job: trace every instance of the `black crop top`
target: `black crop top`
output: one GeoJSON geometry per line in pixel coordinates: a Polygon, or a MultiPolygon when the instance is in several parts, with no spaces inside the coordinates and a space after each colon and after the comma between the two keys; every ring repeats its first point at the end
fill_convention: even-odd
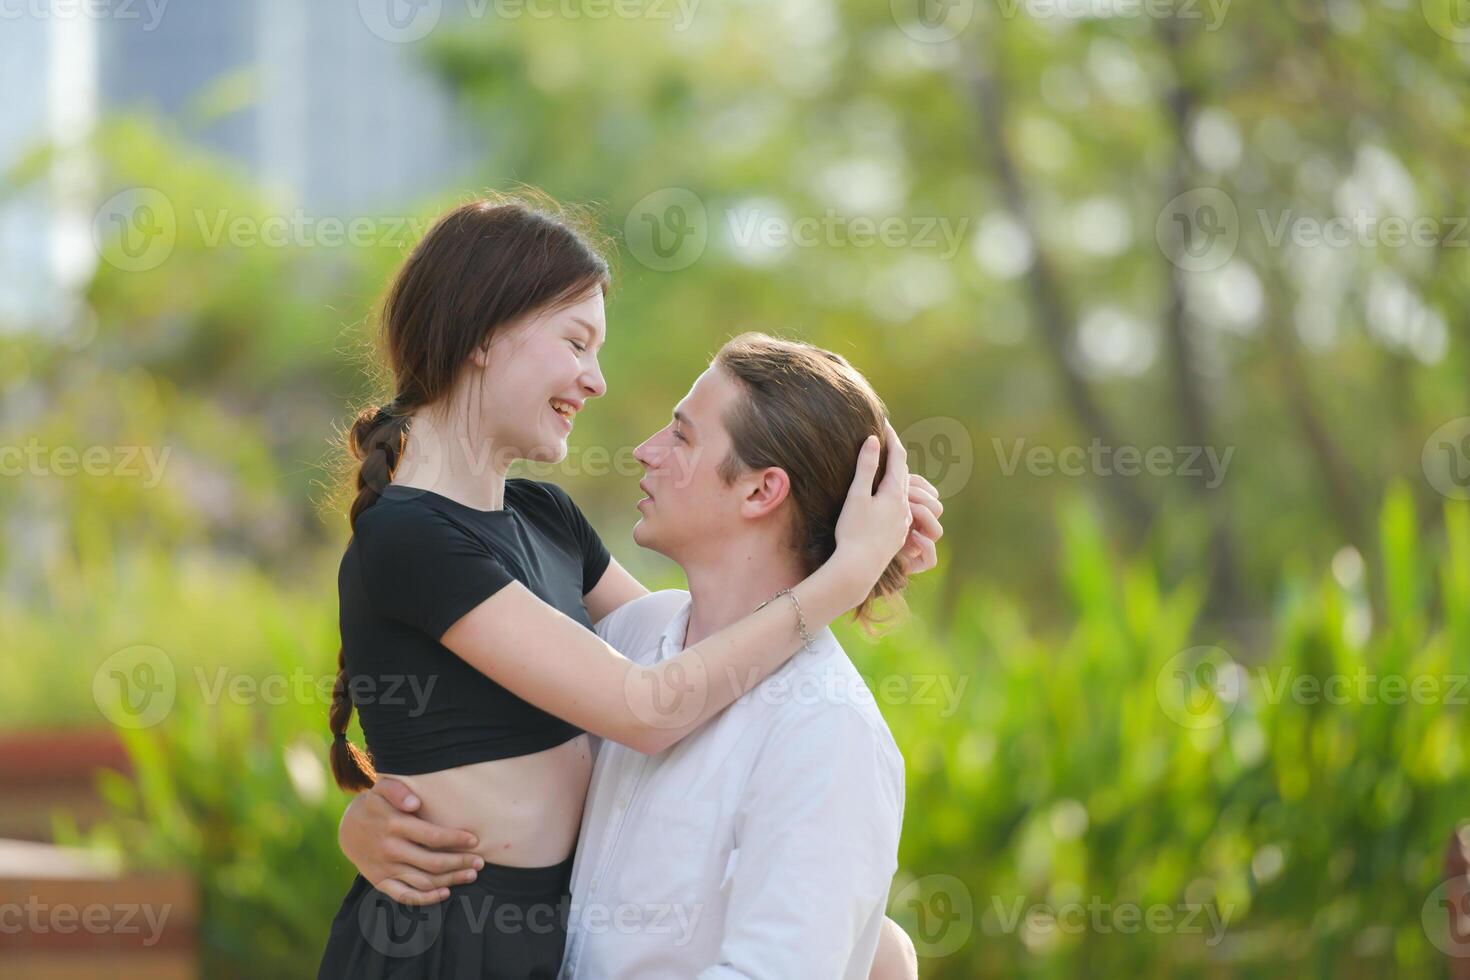
{"type": "Polygon", "coordinates": [[[359,517],[339,569],[340,628],[349,687],[376,768],[387,773],[411,775],[541,751],[576,737],[581,729],[535,707],[494,682],[440,643],[442,635],[470,610],[514,580],[569,617],[592,628],[581,598],[595,586],[611,560],[607,549],[565,491],[553,484],[523,479],[506,480],[503,511],[481,511],[429,491],[393,485],[359,517]]]}

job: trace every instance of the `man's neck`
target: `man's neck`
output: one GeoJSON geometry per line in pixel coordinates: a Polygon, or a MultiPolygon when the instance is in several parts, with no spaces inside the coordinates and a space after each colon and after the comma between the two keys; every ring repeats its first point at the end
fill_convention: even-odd
{"type": "Polygon", "coordinates": [[[796,585],[805,577],[790,554],[764,541],[754,540],[748,544],[728,551],[717,560],[706,563],[695,562],[684,566],[691,599],[690,617],[685,640],[686,647],[697,643],[749,614],[779,591],[796,585]]]}

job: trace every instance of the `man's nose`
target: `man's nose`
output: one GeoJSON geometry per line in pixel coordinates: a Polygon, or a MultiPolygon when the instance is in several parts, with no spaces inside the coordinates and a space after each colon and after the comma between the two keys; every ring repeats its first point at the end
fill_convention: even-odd
{"type": "Polygon", "coordinates": [[[634,458],[647,469],[655,468],[663,458],[663,452],[655,447],[654,439],[648,439],[634,450],[634,458]]]}

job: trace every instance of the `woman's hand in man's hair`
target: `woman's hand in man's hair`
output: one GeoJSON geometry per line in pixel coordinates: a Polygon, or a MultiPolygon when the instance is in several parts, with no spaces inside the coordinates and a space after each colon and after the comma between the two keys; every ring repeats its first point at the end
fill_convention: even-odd
{"type": "Polygon", "coordinates": [[[908,486],[908,498],[913,516],[913,523],[906,543],[900,554],[904,572],[911,576],[933,569],[937,564],[937,542],[945,533],[940,521],[944,508],[935,487],[921,475],[910,472],[908,486]]]}

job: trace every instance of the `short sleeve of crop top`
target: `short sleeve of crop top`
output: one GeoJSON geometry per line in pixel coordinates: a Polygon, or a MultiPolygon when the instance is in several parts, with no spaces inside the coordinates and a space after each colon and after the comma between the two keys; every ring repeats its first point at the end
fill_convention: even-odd
{"type": "Polygon", "coordinates": [[[366,597],[380,613],[436,639],[479,604],[517,579],[539,592],[527,575],[527,565],[546,566],[531,556],[510,520],[522,520],[522,532],[531,531],[538,543],[560,545],[575,557],[581,580],[567,598],[591,591],[611,561],[609,552],[578,507],[559,486],[533,481],[507,481],[507,508],[499,512],[478,512],[435,495],[390,485],[383,500],[359,517],[358,560],[366,597]]]}
{"type": "Polygon", "coordinates": [[[359,565],[366,596],[377,612],[437,639],[468,612],[515,580],[498,559],[449,515],[431,508],[374,506],[359,519],[370,527],[357,535],[359,565]]]}

